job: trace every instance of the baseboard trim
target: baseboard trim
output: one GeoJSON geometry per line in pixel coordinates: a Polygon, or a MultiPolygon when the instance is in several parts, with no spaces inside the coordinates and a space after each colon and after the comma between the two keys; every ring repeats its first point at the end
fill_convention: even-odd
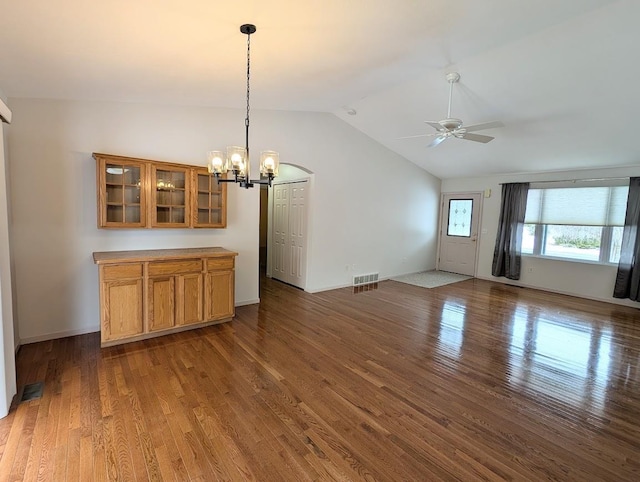
{"type": "Polygon", "coordinates": [[[637,303],[630,300],[617,299],[613,298],[590,297],[562,290],[555,290],[519,282],[515,280],[510,280],[506,278],[476,276],[477,279],[486,280],[523,288],[533,289],[546,292],[570,296],[593,301],[603,302],[633,308],[640,309],[640,307],[637,303]]]}
{"type": "Polygon", "coordinates": [[[306,289],[305,291],[312,294],[339,289],[350,287],[353,285],[349,284],[345,284],[343,285],[339,285],[327,287],[311,289],[306,289]]]}
{"type": "Polygon", "coordinates": [[[101,330],[98,328],[84,328],[82,329],[68,330],[35,336],[31,337],[21,338],[20,341],[20,345],[22,345],[46,341],[73,336],[81,335],[98,332],[101,330]]]}
{"type": "Polygon", "coordinates": [[[238,302],[235,303],[235,306],[238,307],[255,304],[259,304],[260,303],[260,299],[258,297],[258,299],[242,301],[238,302]]]}

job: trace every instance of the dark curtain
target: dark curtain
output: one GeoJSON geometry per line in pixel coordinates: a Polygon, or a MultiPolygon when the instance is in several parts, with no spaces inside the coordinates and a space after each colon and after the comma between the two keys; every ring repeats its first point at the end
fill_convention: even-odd
{"type": "Polygon", "coordinates": [[[529,183],[511,183],[502,185],[502,202],[491,275],[516,280],[520,279],[522,237],[529,186],[529,183]]]}
{"type": "Polygon", "coordinates": [[[630,182],[625,222],[622,241],[620,258],[613,297],[618,298],[628,298],[635,301],[640,301],[640,251],[640,177],[630,178],[630,182]]]}

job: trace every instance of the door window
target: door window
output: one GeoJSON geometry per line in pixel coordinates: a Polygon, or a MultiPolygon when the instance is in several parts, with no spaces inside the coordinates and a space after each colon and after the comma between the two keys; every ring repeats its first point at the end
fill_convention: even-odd
{"type": "Polygon", "coordinates": [[[471,237],[471,231],[473,201],[472,199],[450,199],[449,202],[447,236],[466,237],[471,237]]]}

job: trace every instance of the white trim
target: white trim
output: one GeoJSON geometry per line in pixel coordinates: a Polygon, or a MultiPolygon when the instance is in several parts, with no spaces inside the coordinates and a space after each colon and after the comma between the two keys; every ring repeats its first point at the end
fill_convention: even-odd
{"type": "Polygon", "coordinates": [[[21,338],[18,344],[23,345],[62,338],[73,336],[82,335],[92,333],[100,332],[100,329],[92,328],[85,328],[81,329],[68,330],[35,336],[33,337],[21,338]]]}
{"type": "Polygon", "coordinates": [[[478,279],[500,283],[522,288],[534,289],[540,291],[564,295],[594,301],[609,303],[622,306],[639,309],[638,303],[628,300],[612,298],[594,297],[590,297],[563,290],[556,290],[528,284],[522,283],[518,281],[504,278],[477,276],[478,279]]]}
{"type": "MultiPolygon", "coordinates": [[[[90,333],[100,332],[100,327],[96,328],[87,328],[68,330],[24,338],[20,338],[16,351],[22,345],[46,341],[73,336],[82,335],[90,333]]],[[[236,307],[260,303],[260,298],[253,300],[242,301],[234,304],[236,307]]]]}
{"type": "Polygon", "coordinates": [[[313,289],[306,289],[305,291],[312,294],[339,289],[350,287],[353,285],[349,284],[344,284],[342,285],[330,286],[321,288],[313,289]]]}
{"type": "Polygon", "coordinates": [[[485,191],[468,191],[464,192],[440,192],[440,205],[438,217],[437,238],[437,245],[435,271],[440,269],[441,242],[443,229],[444,199],[447,196],[458,196],[460,197],[472,195],[479,195],[478,218],[474,266],[472,277],[477,277],[480,249],[481,235],[482,231],[483,209],[485,191]]]}
{"type": "Polygon", "coordinates": [[[0,98],[0,121],[10,124],[11,122],[12,117],[12,113],[8,106],[0,98]]]}

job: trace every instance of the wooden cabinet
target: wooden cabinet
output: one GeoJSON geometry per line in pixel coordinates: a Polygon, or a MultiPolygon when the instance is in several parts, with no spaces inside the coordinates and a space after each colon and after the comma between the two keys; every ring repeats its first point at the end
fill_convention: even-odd
{"type": "Polygon", "coordinates": [[[94,261],[99,267],[101,334],[102,347],[230,320],[235,315],[234,281],[234,261],[237,253],[220,248],[193,248],[185,249],[107,252],[93,252],[94,261]]]}
{"type": "Polygon", "coordinates": [[[150,262],[148,266],[148,282],[149,330],[153,331],[170,328],[179,325],[201,322],[205,320],[202,315],[204,306],[203,297],[203,259],[159,261],[150,262]]]}
{"type": "Polygon", "coordinates": [[[207,169],[200,166],[170,163],[105,154],[93,153],[96,160],[97,184],[98,228],[226,228],[226,183],[219,184],[214,176],[208,173],[207,169]]]}
{"type": "Polygon", "coordinates": [[[215,177],[209,174],[206,168],[199,169],[193,169],[192,175],[193,175],[192,183],[193,189],[192,196],[194,204],[192,224],[195,227],[209,228],[226,227],[226,183],[218,183],[215,177]]]}
{"type": "Polygon", "coordinates": [[[190,226],[189,212],[190,200],[189,180],[191,176],[191,171],[188,167],[166,166],[155,163],[151,163],[152,202],[152,227],[170,227],[185,228],[190,226]]]}
{"type": "Polygon", "coordinates": [[[221,319],[233,316],[234,310],[234,292],[230,289],[234,284],[234,273],[233,258],[218,258],[207,260],[207,267],[205,288],[206,294],[206,314],[209,319],[221,319]]]}
{"type": "Polygon", "coordinates": [[[104,266],[100,273],[100,293],[101,305],[100,309],[102,340],[117,340],[143,334],[143,268],[141,263],[123,263],[118,265],[104,266]]]}
{"type": "Polygon", "coordinates": [[[98,162],[99,166],[97,171],[98,197],[98,227],[144,227],[147,223],[147,197],[144,183],[147,177],[147,166],[144,162],[131,159],[119,158],[103,158],[98,162]]]}

